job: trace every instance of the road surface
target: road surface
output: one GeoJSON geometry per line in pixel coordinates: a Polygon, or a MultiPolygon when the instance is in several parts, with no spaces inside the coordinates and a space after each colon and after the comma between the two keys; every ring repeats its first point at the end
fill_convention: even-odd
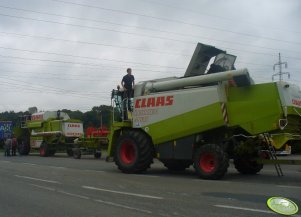
{"type": "MultiPolygon", "coordinates": [[[[259,175],[240,175],[231,164],[228,173],[223,180],[215,181],[198,179],[195,175],[192,167],[184,172],[168,172],[159,161],[155,161],[150,170],[140,175],[132,175],[124,174],[118,171],[114,163],[108,163],[103,159],[97,160],[90,156],[85,156],[79,160],[73,159],[61,154],[59,156],[44,158],[37,156],[0,157],[0,217],[52,217],[56,216],[63,217],[92,217],[96,216],[111,217],[148,217],[153,216],[172,217],[196,217],[200,216],[213,217],[230,217],[237,216],[241,217],[256,216],[278,216],[267,208],[266,202],[269,197],[276,196],[281,196],[289,198],[296,202],[301,209],[301,166],[282,166],[285,176],[278,178],[273,165],[266,165],[259,175]]],[[[300,210],[296,216],[301,216],[300,210]]]]}

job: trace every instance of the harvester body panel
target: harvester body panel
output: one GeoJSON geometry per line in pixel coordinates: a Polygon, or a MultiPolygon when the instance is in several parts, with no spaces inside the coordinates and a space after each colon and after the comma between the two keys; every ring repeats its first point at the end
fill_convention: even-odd
{"type": "Polygon", "coordinates": [[[224,121],[221,109],[221,102],[223,102],[223,96],[220,92],[220,86],[213,86],[211,87],[197,88],[178,91],[172,91],[156,94],[152,94],[145,96],[138,97],[134,99],[133,126],[135,128],[143,128],[152,138],[154,143],[157,144],[167,141],[179,138],[199,132],[214,128],[224,124],[224,121]]]}

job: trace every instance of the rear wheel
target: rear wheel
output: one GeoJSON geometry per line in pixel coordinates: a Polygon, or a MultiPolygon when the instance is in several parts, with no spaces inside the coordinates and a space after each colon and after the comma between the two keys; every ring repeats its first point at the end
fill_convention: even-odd
{"type": "Polygon", "coordinates": [[[41,158],[42,157],[46,157],[50,155],[50,151],[46,142],[42,142],[42,143],[39,150],[41,158]]]}
{"type": "Polygon", "coordinates": [[[100,159],[101,157],[101,151],[96,151],[94,154],[94,156],[96,159],[100,159]]]}
{"type": "Polygon", "coordinates": [[[82,158],[81,157],[81,150],[78,148],[74,149],[73,150],[73,158],[78,159],[82,158]]]}
{"type": "Polygon", "coordinates": [[[55,149],[51,149],[49,152],[49,156],[54,156],[56,152],[56,150],[55,149]]]}
{"type": "Polygon", "coordinates": [[[194,160],[194,167],[197,174],[200,178],[207,179],[221,179],[226,173],[229,166],[229,161],[228,156],[221,147],[215,144],[207,144],[198,148],[195,153],[194,160]]]}
{"type": "Polygon", "coordinates": [[[18,147],[18,151],[19,155],[28,155],[30,151],[30,147],[29,143],[28,143],[23,140],[22,139],[21,143],[19,143],[18,147]]]}
{"type": "Polygon", "coordinates": [[[168,170],[173,171],[183,171],[191,166],[193,162],[190,160],[185,160],[169,159],[163,159],[165,160],[161,160],[161,161],[168,170]]]}
{"type": "Polygon", "coordinates": [[[72,148],[67,148],[66,152],[69,157],[72,157],[73,155],[73,153],[72,148]]]}
{"type": "Polygon", "coordinates": [[[153,161],[154,151],[151,140],[144,133],[140,131],[130,130],[132,131],[127,131],[121,136],[119,138],[116,144],[115,154],[114,159],[115,157],[115,163],[122,172],[127,173],[139,173],[144,171],[148,169],[153,161]]]}
{"type": "Polygon", "coordinates": [[[240,172],[242,174],[256,174],[261,171],[262,167],[263,169],[263,164],[257,163],[257,161],[256,160],[252,160],[247,158],[241,158],[237,157],[235,158],[234,159],[234,165],[238,172],[240,172]]]}

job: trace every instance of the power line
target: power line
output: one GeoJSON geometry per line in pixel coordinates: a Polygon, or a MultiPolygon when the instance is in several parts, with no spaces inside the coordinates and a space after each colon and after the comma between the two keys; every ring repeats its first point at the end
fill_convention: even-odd
{"type": "MultiPolygon", "coordinates": [[[[66,64],[82,65],[85,66],[102,66],[101,64],[85,63],[75,62],[69,61],[53,60],[46,59],[32,58],[19,57],[15,56],[4,55],[0,55],[0,57],[9,58],[17,59],[28,60],[38,61],[47,62],[59,63],[66,64]]],[[[165,68],[174,68],[172,67],[168,67],[168,66],[165,68]]]]}
{"type": "Polygon", "coordinates": [[[225,29],[202,25],[192,23],[184,22],[180,20],[168,19],[170,18],[157,17],[149,15],[142,14],[121,10],[101,7],[94,5],[81,4],[79,3],[71,2],[60,0],[49,0],[51,1],[74,5],[83,7],[87,7],[89,8],[102,10],[109,11],[117,13],[128,14],[143,17],[159,20],[162,20],[175,23],[181,23],[181,24],[193,26],[201,28],[210,29],[218,31],[226,32],[251,37],[258,39],[259,38],[270,40],[277,41],[294,44],[300,44],[301,46],[301,42],[288,41],[279,39],[261,36],[245,33],[237,32],[225,29]]]}
{"type": "MultiPolygon", "coordinates": [[[[151,36],[142,34],[132,33],[115,30],[111,30],[100,28],[102,30],[117,32],[128,34],[139,35],[139,36],[156,38],[175,41],[186,43],[191,43],[195,44],[195,42],[179,40],[175,39],[165,38],[166,37],[151,36]]],[[[7,16],[16,18],[27,19],[37,21],[48,22],[58,24],[69,25],[79,27],[93,28],[100,29],[97,27],[91,27],[74,24],[68,24],[59,22],[43,20],[30,18],[26,18],[17,16],[6,15],[0,14],[0,16],[7,16]]],[[[114,47],[118,47],[137,50],[137,49],[146,51],[145,49],[139,48],[133,48],[118,46],[112,45],[98,44],[98,45],[114,47]]],[[[47,37],[42,37],[40,38],[55,40],[65,41],[69,41],[70,40],[62,39],[58,39],[47,37]]],[[[252,51],[248,51],[249,53],[262,54],[264,53],[261,53],[252,51]]],[[[287,58],[291,58],[299,60],[301,60],[300,58],[292,57],[285,57],[287,58]]],[[[161,53],[163,52],[147,50],[149,51],[147,52],[157,52],[161,53]]],[[[241,51],[242,50],[230,48],[229,49],[241,51]]],[[[267,54],[263,54],[266,55],[272,56],[273,55],[267,54]]],[[[173,54],[171,53],[164,53],[167,54],[173,54]]],[[[190,56],[188,55],[182,55],[185,56],[190,56]]],[[[58,1],[56,0],[51,0],[54,1],[58,1]]],[[[79,42],[78,42],[76,43],[81,43],[79,42]]],[[[242,52],[247,52],[245,51],[244,51],[242,52]]]]}
{"type": "Polygon", "coordinates": [[[24,17],[20,16],[9,15],[5,14],[0,14],[0,16],[5,16],[7,17],[20,19],[29,20],[33,21],[50,23],[55,24],[66,25],[75,27],[92,29],[97,30],[105,31],[122,33],[124,34],[137,36],[153,38],[167,40],[179,42],[184,43],[188,43],[195,44],[195,42],[189,41],[180,40],[176,39],[168,38],[157,36],[153,36],[142,34],[129,32],[117,30],[115,30],[104,28],[87,26],[76,24],[65,23],[61,22],[46,20],[31,18],[24,17]]]}
{"type": "MultiPolygon", "coordinates": [[[[35,64],[15,62],[0,61],[0,63],[5,64],[11,64],[18,65],[16,64],[23,65],[37,66],[48,67],[46,68],[51,67],[67,68],[70,66],[60,65],[51,65],[39,64],[35,64]]],[[[113,69],[111,68],[117,69],[124,70],[124,66],[118,66],[104,65],[100,67],[94,67],[80,66],[76,65],[72,67],[75,67],[87,69],[95,69],[100,70],[98,69],[106,70],[107,73],[107,69],[113,69]]],[[[139,68],[134,68],[136,72],[137,71],[155,72],[165,73],[163,74],[168,74],[178,72],[183,72],[182,70],[180,71],[169,71],[151,70],[139,68]]],[[[17,72],[15,71],[10,71],[12,72],[17,72]]],[[[25,73],[27,72],[23,72],[21,73],[25,73]]],[[[30,72],[28,73],[32,73],[34,72],[30,72]]],[[[48,71],[47,74],[49,74],[48,71]]],[[[74,75],[73,75],[71,76],[76,76],[74,75]]],[[[5,71],[7,71],[10,72],[7,70],[5,71]]]]}
{"type": "MultiPolygon", "coordinates": [[[[12,35],[24,37],[30,37],[43,39],[48,40],[53,40],[69,42],[78,43],[94,45],[97,45],[97,43],[87,42],[79,41],[75,41],[63,39],[49,37],[43,36],[39,36],[24,34],[14,33],[4,32],[0,32],[0,34],[12,35]]],[[[122,63],[126,63],[142,65],[149,66],[154,67],[152,66],[159,67],[167,68],[180,69],[184,69],[180,67],[175,67],[167,66],[152,64],[143,63],[130,61],[125,61],[116,59],[98,58],[99,59],[107,61],[110,61],[122,63]]]]}
{"type": "MultiPolygon", "coordinates": [[[[104,60],[103,58],[91,57],[75,55],[71,54],[67,54],[52,52],[40,51],[24,49],[13,48],[0,46],[0,49],[5,49],[9,50],[20,51],[34,53],[46,54],[62,56],[71,57],[81,58],[85,59],[94,60],[104,60]]],[[[161,72],[163,71],[149,70],[143,70],[146,71],[161,72]]]]}
{"type": "MultiPolygon", "coordinates": [[[[237,19],[233,19],[228,17],[223,16],[219,16],[202,12],[198,10],[194,10],[190,8],[177,7],[177,6],[164,3],[163,4],[162,1],[147,0],[156,3],[157,5],[161,5],[168,8],[168,9],[173,8],[177,9],[178,10],[183,11],[183,10],[199,15],[201,15],[216,18],[220,19],[221,20],[225,21],[225,20],[233,22],[233,21],[237,21],[237,19]]],[[[240,22],[243,22],[248,23],[254,26],[259,26],[265,28],[272,29],[280,31],[286,31],[294,33],[296,33],[300,34],[301,32],[288,29],[282,29],[274,27],[268,26],[259,25],[251,22],[241,21],[240,19],[240,22]]],[[[232,22],[231,24],[233,24],[232,22]]]]}
{"type": "MultiPolygon", "coordinates": [[[[34,84],[30,82],[26,82],[24,81],[11,78],[5,78],[4,76],[0,76],[0,78],[4,79],[15,82],[19,82],[22,83],[22,87],[23,86],[29,87],[26,85],[30,85],[30,88],[45,88],[42,90],[57,92],[55,93],[63,94],[67,94],[83,96],[87,96],[91,95],[91,93],[77,92],[78,91],[71,90],[60,88],[53,88],[53,86],[43,85],[37,84],[39,85],[34,84]]],[[[19,86],[21,86],[20,84],[19,86]]]]}
{"type": "MultiPolygon", "coordinates": [[[[169,34],[182,36],[189,37],[202,38],[210,40],[228,43],[245,46],[250,46],[249,44],[237,42],[233,43],[232,41],[228,41],[216,39],[210,37],[206,37],[199,35],[195,35],[180,33],[170,31],[162,30],[146,27],[136,26],[123,24],[112,22],[85,18],[79,17],[69,16],[53,13],[42,12],[38,11],[12,7],[6,6],[1,6],[0,4],[0,7],[8,9],[13,10],[28,12],[34,13],[59,17],[72,19],[88,21],[100,23],[104,23],[112,25],[117,25],[119,26],[146,30],[151,31],[163,33],[167,33],[169,34]]],[[[275,50],[275,51],[279,52],[279,49],[271,48],[262,46],[252,45],[252,47],[255,47],[264,49],[275,50]]],[[[301,52],[297,51],[290,50],[284,49],[280,49],[283,51],[301,53],[301,52]]],[[[111,46],[109,45],[103,44],[99,44],[99,45],[104,46],[111,46]]],[[[136,49],[140,50],[140,48],[128,48],[131,49],[136,49]]],[[[170,54],[172,53],[168,53],[166,54],[170,54]]],[[[120,47],[123,48],[125,47],[120,47]]],[[[150,50],[145,50],[148,51],[150,50]]]]}
{"type": "MultiPolygon", "coordinates": [[[[110,92],[108,92],[107,97],[94,96],[97,94],[88,94],[74,93],[59,91],[54,90],[56,89],[50,90],[52,89],[42,89],[42,91],[41,92],[41,88],[37,88],[29,87],[28,85],[24,85],[13,83],[2,81],[0,82],[4,85],[9,85],[15,89],[12,90],[16,90],[16,88],[21,90],[24,91],[24,90],[29,91],[32,93],[41,94],[52,94],[60,96],[63,95],[68,95],[73,97],[86,99],[89,100],[93,100],[98,99],[106,100],[110,98],[110,92]]],[[[6,87],[5,91],[6,91],[7,94],[9,92],[6,87]]],[[[11,78],[10,80],[12,80],[11,78]]],[[[43,86],[41,87],[43,88],[43,86]]]]}

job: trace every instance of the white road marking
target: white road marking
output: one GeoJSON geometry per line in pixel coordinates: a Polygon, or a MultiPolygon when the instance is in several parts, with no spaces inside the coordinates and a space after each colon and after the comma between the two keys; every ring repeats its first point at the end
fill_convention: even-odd
{"type": "MultiPolygon", "coordinates": [[[[283,172],[285,176],[286,173],[295,174],[299,172],[297,171],[291,171],[285,170],[283,172]]],[[[278,174],[276,172],[276,170],[268,170],[266,169],[262,171],[267,172],[278,174]]]]}
{"type": "Polygon", "coordinates": [[[88,172],[100,173],[104,173],[106,171],[96,170],[92,170],[84,169],[86,170],[82,170],[88,172]]]}
{"type": "Polygon", "coordinates": [[[58,193],[64,194],[70,196],[79,198],[88,200],[91,198],[84,196],[80,195],[71,193],[65,191],[57,190],[54,188],[47,187],[39,185],[32,184],[28,184],[35,187],[40,188],[45,190],[54,191],[58,193]]]}
{"type": "MultiPolygon", "coordinates": [[[[66,167],[62,167],[54,166],[48,166],[48,167],[56,169],[68,169],[66,167]]],[[[45,164],[45,166],[46,166],[46,165],[45,164]]]]}
{"type": "Polygon", "coordinates": [[[152,195],[139,194],[127,192],[124,192],[111,190],[100,188],[93,187],[89,186],[83,186],[81,187],[86,189],[93,190],[108,192],[113,193],[126,195],[139,197],[146,198],[155,199],[159,199],[159,200],[163,199],[163,197],[151,196],[152,195]]]}
{"type": "Polygon", "coordinates": [[[215,183],[222,184],[220,183],[225,184],[229,184],[234,183],[230,181],[216,180],[209,180],[198,178],[192,180],[194,181],[208,183],[215,183]]]}
{"type": "Polygon", "coordinates": [[[48,180],[36,178],[25,176],[15,175],[15,177],[26,179],[38,181],[50,183],[57,184],[62,184],[60,182],[51,180],[48,180]]]}
{"type": "Polygon", "coordinates": [[[150,175],[138,174],[131,174],[131,176],[144,177],[156,178],[160,176],[153,175],[150,175]]]}
{"type": "Polygon", "coordinates": [[[37,164],[29,163],[21,163],[25,165],[37,166],[37,164]]]}
{"type": "Polygon", "coordinates": [[[11,163],[11,161],[2,160],[1,162],[6,163],[11,163]]]}
{"type": "Polygon", "coordinates": [[[259,209],[255,209],[242,207],[231,206],[223,205],[213,205],[216,207],[229,209],[233,209],[247,211],[258,212],[262,213],[277,214],[271,211],[263,210],[259,209]]]}
{"type": "Polygon", "coordinates": [[[301,189],[301,187],[299,186],[294,186],[280,185],[276,185],[277,187],[286,188],[294,188],[301,189]]]}
{"type": "Polygon", "coordinates": [[[113,206],[123,208],[137,211],[145,213],[152,214],[152,212],[151,211],[137,208],[124,205],[120,204],[107,201],[99,200],[94,200],[97,202],[102,203],[104,204],[113,206]]]}
{"type": "Polygon", "coordinates": [[[55,189],[53,188],[51,188],[43,186],[33,184],[29,184],[29,185],[43,189],[51,191],[55,191],[55,189]]]}
{"type": "Polygon", "coordinates": [[[63,191],[57,190],[58,193],[61,193],[66,195],[75,197],[88,200],[91,198],[84,196],[80,195],[67,192],[63,191]]]}

